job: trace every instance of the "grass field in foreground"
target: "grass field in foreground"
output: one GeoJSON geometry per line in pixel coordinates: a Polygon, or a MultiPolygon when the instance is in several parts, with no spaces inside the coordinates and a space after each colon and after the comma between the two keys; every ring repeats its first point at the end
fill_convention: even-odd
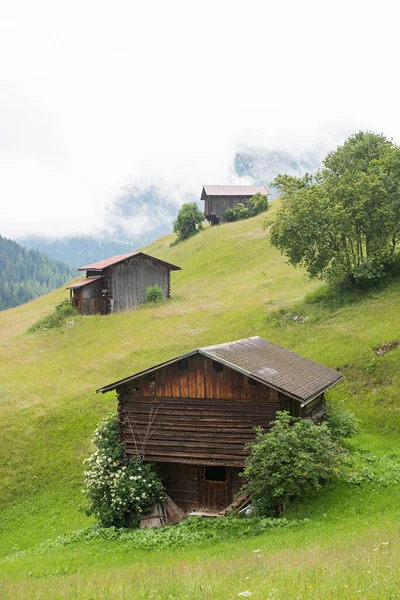
{"type": "Polygon", "coordinates": [[[105,384],[199,346],[258,335],[343,372],[347,379],[328,394],[329,401],[343,400],[361,418],[363,433],[355,443],[357,447],[380,454],[400,454],[399,431],[400,349],[378,358],[372,347],[400,337],[399,282],[352,297],[329,299],[318,282],[309,282],[301,271],[291,268],[269,244],[260,216],[248,221],[211,228],[180,245],[170,248],[171,235],[145,249],[150,253],[183,267],[184,271],[173,273],[172,300],[162,305],[101,317],[76,318],[73,325],[32,335],[22,333],[66,294],[63,289],[18,308],[0,313],[0,424],[0,555],[7,560],[0,562],[1,597],[8,598],[64,597],[147,598],[153,588],[163,597],[228,598],[248,589],[259,598],[312,598],[395,598],[399,498],[397,486],[362,485],[360,489],[344,487],[322,493],[309,504],[296,506],[289,515],[292,519],[308,517],[312,520],[286,532],[271,532],[255,538],[156,552],[137,552],[118,543],[82,543],[18,557],[20,550],[38,547],[44,540],[91,525],[92,521],[80,510],[83,461],[90,451],[90,437],[99,420],[116,406],[114,394],[96,395],[95,390],[105,384]],[[275,592],[262,587],[271,569],[275,575],[275,592]],[[291,315],[310,316],[306,323],[295,323],[291,315]],[[262,548],[263,557],[256,559],[252,549],[262,548]],[[380,570],[364,574],[367,563],[380,570]],[[131,578],[132,564],[141,576],[131,578]],[[390,551],[379,544],[390,540],[390,551]],[[369,585],[360,586],[364,575],[369,585]],[[254,569],[261,571],[255,582],[254,569]]]}

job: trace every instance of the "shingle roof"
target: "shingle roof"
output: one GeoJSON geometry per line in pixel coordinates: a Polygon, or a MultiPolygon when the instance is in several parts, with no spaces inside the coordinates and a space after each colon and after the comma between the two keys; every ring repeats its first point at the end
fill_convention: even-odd
{"type": "Polygon", "coordinates": [[[203,200],[208,196],[246,196],[250,197],[257,193],[269,195],[270,193],[269,189],[265,186],[249,185],[205,185],[203,188],[201,198],[203,200]]]}
{"type": "Polygon", "coordinates": [[[341,380],[343,376],[338,372],[272,343],[258,336],[218,345],[203,347],[155,366],[97,390],[99,392],[104,392],[116,388],[120,385],[182,359],[198,353],[213,359],[249,376],[302,402],[309,400],[318,395],[341,380]]]}
{"type": "Polygon", "coordinates": [[[232,364],[232,368],[237,367],[247,372],[252,376],[296,398],[304,400],[317,395],[343,378],[341,374],[325,366],[310,360],[284,348],[274,344],[258,336],[223,344],[202,348],[203,353],[207,353],[215,359],[224,361],[232,364]]]}
{"type": "Polygon", "coordinates": [[[65,289],[76,289],[84,286],[98,280],[103,278],[100,276],[96,276],[98,277],[90,277],[79,281],[66,287],[65,289]]]}
{"type": "Polygon", "coordinates": [[[78,268],[78,270],[102,270],[110,266],[114,265],[134,256],[142,256],[163,264],[169,266],[173,270],[181,270],[181,267],[172,264],[139,251],[129,253],[115,256],[87,265],[78,268]]]}

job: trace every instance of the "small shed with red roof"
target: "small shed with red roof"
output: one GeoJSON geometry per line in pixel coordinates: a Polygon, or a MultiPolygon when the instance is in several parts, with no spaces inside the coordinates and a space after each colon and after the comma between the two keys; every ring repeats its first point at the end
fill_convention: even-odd
{"type": "Polygon", "coordinates": [[[148,287],[156,285],[162,288],[165,297],[169,299],[171,291],[171,271],[180,270],[180,267],[141,252],[134,252],[112,257],[79,268],[78,271],[86,271],[86,278],[67,287],[70,291],[71,299],[81,314],[87,315],[96,314],[107,314],[135,308],[146,300],[146,291],[148,287]]]}
{"type": "Polygon", "coordinates": [[[269,190],[266,186],[254,185],[205,185],[202,190],[201,198],[205,203],[204,213],[208,221],[213,225],[220,224],[225,222],[225,212],[227,208],[231,208],[240,203],[247,204],[251,197],[258,193],[266,195],[270,194],[269,190]]]}

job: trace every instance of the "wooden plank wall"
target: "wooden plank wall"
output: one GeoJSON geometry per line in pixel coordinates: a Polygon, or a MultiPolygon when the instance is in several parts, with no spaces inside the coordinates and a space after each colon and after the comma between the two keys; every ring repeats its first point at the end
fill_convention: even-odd
{"type": "MultiPolygon", "coordinates": [[[[249,377],[226,366],[222,366],[222,371],[216,371],[214,367],[214,361],[199,354],[195,354],[187,359],[189,368],[181,370],[182,366],[179,362],[174,363],[157,371],[141,380],[140,387],[143,395],[162,397],[185,398],[204,398],[244,400],[267,400],[273,402],[278,402],[278,392],[267,386],[250,379],[249,377]],[[154,380],[156,389],[150,385],[154,380]]],[[[220,368],[218,362],[215,367],[220,368]]]]}
{"type": "Polygon", "coordinates": [[[166,464],[158,465],[158,472],[161,478],[167,494],[175,501],[178,506],[186,510],[198,507],[199,501],[199,467],[191,465],[170,463],[172,464],[166,464]]]}
{"type": "Polygon", "coordinates": [[[80,306],[80,310],[83,315],[88,315],[95,314],[101,312],[101,292],[103,285],[103,280],[99,279],[82,287],[81,289],[80,306]]]}
{"type": "Polygon", "coordinates": [[[248,452],[243,446],[254,439],[254,426],[267,428],[280,408],[277,392],[261,384],[251,385],[249,378],[225,366],[221,372],[214,371],[213,360],[200,355],[188,357],[188,368],[180,372],[178,363],[165,367],[150,375],[137,380],[119,390],[120,432],[121,438],[126,444],[127,457],[133,456],[145,438],[145,431],[150,419],[154,419],[150,428],[151,434],[145,445],[145,459],[157,462],[176,462],[201,465],[210,464],[241,467],[248,452]]]}
{"type": "MultiPolygon", "coordinates": [[[[202,488],[205,484],[202,480],[203,467],[194,465],[167,463],[157,464],[155,467],[162,480],[166,493],[181,507],[186,510],[209,505],[204,501],[202,488]]],[[[243,480],[239,477],[240,469],[227,468],[227,480],[229,492],[226,505],[230,504],[238,494],[243,484],[243,480]]]]}
{"type": "Polygon", "coordinates": [[[316,420],[322,420],[323,416],[323,410],[326,404],[324,394],[321,394],[308,404],[301,410],[301,416],[305,418],[311,418],[315,416],[320,417],[316,420]]]}
{"type": "Polygon", "coordinates": [[[233,207],[240,203],[246,204],[250,198],[247,196],[219,196],[217,197],[210,197],[207,201],[207,211],[205,214],[210,216],[215,215],[219,219],[219,223],[224,223],[225,221],[224,215],[227,208],[233,207]]]}
{"type": "Polygon", "coordinates": [[[111,272],[112,280],[113,312],[117,312],[134,308],[145,301],[146,288],[153,285],[159,285],[163,290],[166,298],[169,294],[169,270],[168,266],[160,264],[145,257],[135,256],[112,267],[111,272]]]}
{"type": "Polygon", "coordinates": [[[265,401],[249,401],[204,399],[200,400],[181,398],[142,398],[126,396],[120,408],[121,435],[126,444],[126,455],[134,456],[137,446],[142,446],[151,409],[155,417],[150,429],[151,435],[144,446],[146,460],[161,462],[178,462],[190,464],[212,464],[236,466],[241,467],[248,452],[243,446],[254,439],[254,427],[259,426],[266,428],[275,416],[278,404],[265,401]]]}

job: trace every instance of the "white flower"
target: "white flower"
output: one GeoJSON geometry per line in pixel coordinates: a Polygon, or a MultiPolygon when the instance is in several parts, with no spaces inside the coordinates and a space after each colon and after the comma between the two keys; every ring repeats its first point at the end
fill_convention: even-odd
{"type": "Polygon", "coordinates": [[[248,590],[241,592],[237,595],[239,596],[246,597],[248,597],[252,595],[252,592],[248,590]]]}
{"type": "Polygon", "coordinates": [[[257,553],[261,552],[261,549],[257,549],[252,551],[254,552],[252,553],[257,553]]]}

